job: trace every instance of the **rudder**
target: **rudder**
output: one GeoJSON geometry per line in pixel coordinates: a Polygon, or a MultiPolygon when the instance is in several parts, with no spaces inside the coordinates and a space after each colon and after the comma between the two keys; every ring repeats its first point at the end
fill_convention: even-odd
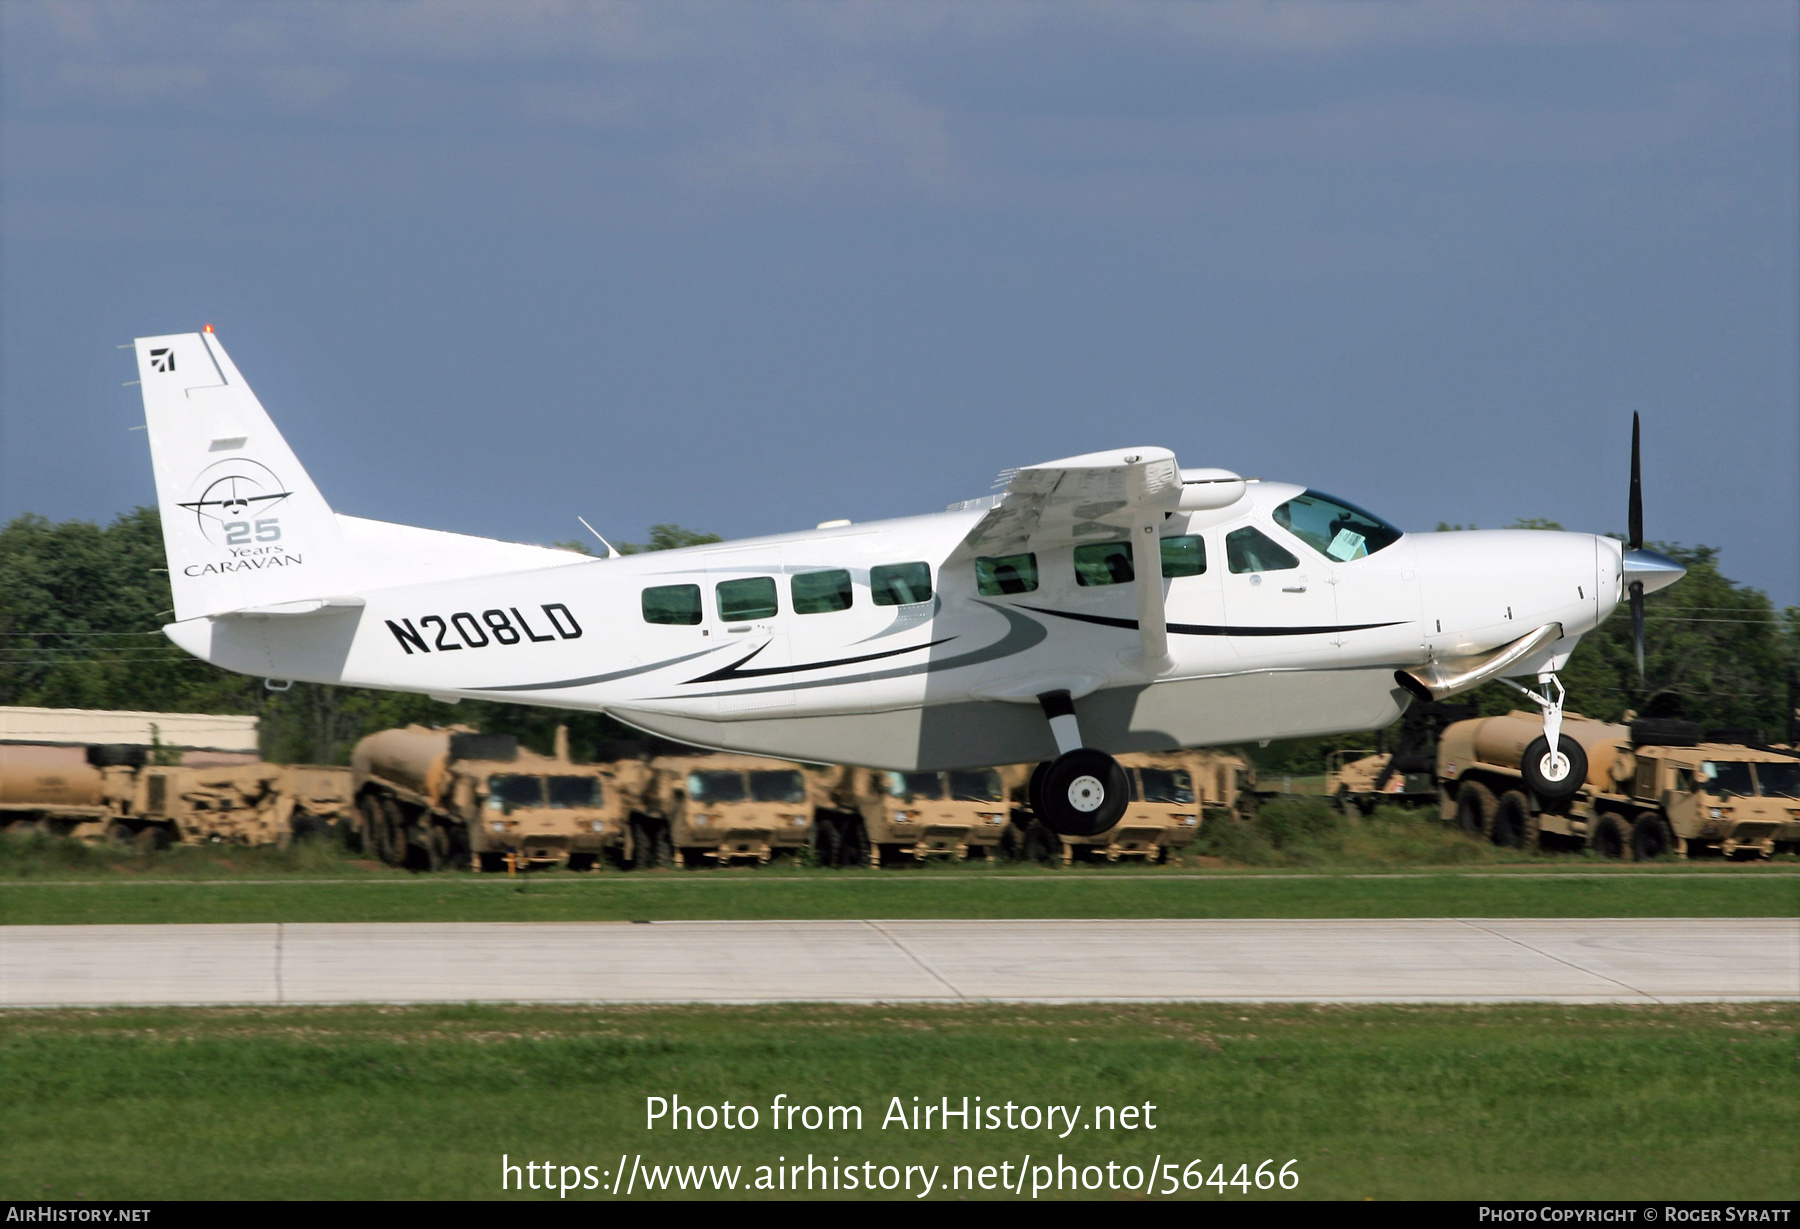
{"type": "Polygon", "coordinates": [[[209,327],[205,332],[136,339],[135,343],[176,621],[334,594],[343,553],[339,524],[327,504],[209,327]]]}

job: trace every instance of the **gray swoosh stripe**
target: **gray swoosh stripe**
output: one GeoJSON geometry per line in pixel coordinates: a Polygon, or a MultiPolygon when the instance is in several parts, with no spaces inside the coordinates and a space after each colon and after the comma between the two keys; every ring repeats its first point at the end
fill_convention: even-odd
{"type": "Polygon", "coordinates": [[[559,689],[570,688],[611,681],[650,672],[710,654],[727,646],[717,645],[704,650],[649,664],[613,672],[577,678],[537,683],[468,688],[477,691],[508,692],[559,689]]]}
{"type": "Polygon", "coordinates": [[[984,602],[976,603],[997,611],[1009,621],[1008,633],[991,645],[934,661],[834,678],[714,692],[659,696],[654,699],[689,699],[697,697],[735,696],[836,686],[906,677],[926,673],[933,673],[986,663],[1027,651],[1047,638],[1048,632],[1043,625],[1013,609],[984,602]]]}
{"type": "Polygon", "coordinates": [[[941,596],[933,594],[930,611],[919,616],[909,619],[902,615],[896,615],[894,622],[884,629],[855,643],[865,643],[910,630],[934,619],[941,610],[941,596]]]}

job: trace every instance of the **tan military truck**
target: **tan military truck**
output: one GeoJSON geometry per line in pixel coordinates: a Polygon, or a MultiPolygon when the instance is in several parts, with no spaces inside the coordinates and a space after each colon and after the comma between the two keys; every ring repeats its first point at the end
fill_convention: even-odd
{"type": "Polygon", "coordinates": [[[1339,749],[1327,755],[1326,794],[1343,813],[1370,814],[1378,804],[1425,806],[1437,803],[1436,751],[1441,732],[1456,722],[1473,718],[1477,714],[1474,704],[1439,702],[1411,705],[1403,717],[1392,751],[1380,744],[1385,735],[1380,735],[1375,749],[1339,749]]]}
{"type": "Polygon", "coordinates": [[[936,857],[959,860],[974,856],[991,857],[998,851],[1012,815],[1012,790],[1030,770],[1021,766],[929,772],[900,772],[849,767],[820,770],[833,809],[819,811],[814,828],[815,857],[822,866],[879,866],[904,859],[918,861],[936,857]]]}
{"type": "Polygon", "coordinates": [[[739,754],[698,752],[654,757],[648,763],[648,775],[633,822],[634,865],[655,866],[677,860],[688,869],[745,860],[766,865],[777,851],[797,854],[812,843],[816,808],[830,805],[829,790],[824,781],[798,763],[739,754]]]}
{"type": "Polygon", "coordinates": [[[147,765],[146,747],[132,745],[56,746],[0,745],[0,823],[88,840],[109,839],[156,850],[174,844],[227,843],[249,845],[285,845],[294,837],[326,832],[350,814],[350,770],[323,766],[286,766],[222,755],[225,764],[147,765]]]}
{"type": "Polygon", "coordinates": [[[351,772],[346,768],[311,765],[295,766],[253,762],[196,767],[150,765],[138,770],[128,813],[115,820],[110,836],[131,840],[142,846],[161,847],[174,843],[191,844],[288,845],[293,839],[330,832],[341,823],[353,823],[351,772]]]}
{"type": "Polygon", "coordinates": [[[1566,713],[1561,735],[1573,742],[1574,778],[1566,797],[1547,799],[1520,769],[1527,748],[1544,733],[1540,715],[1516,710],[1506,715],[1460,722],[1446,729],[1438,747],[1442,816],[1468,832],[1507,847],[1588,846],[1610,858],[1650,859],[1665,854],[1769,857],[1800,818],[1800,755],[1771,748],[1704,739],[1698,726],[1675,720],[1639,720],[1626,727],[1566,713]]]}
{"type": "Polygon", "coordinates": [[[87,838],[104,835],[129,812],[138,769],[146,760],[143,747],[126,747],[0,743],[0,829],[18,833],[33,831],[87,838]]]}
{"type": "Polygon", "coordinates": [[[1022,858],[1040,863],[1069,865],[1079,858],[1117,862],[1127,857],[1161,864],[1193,842],[1207,820],[1234,818],[1244,813],[1252,775],[1250,763],[1238,754],[1209,750],[1184,750],[1158,753],[1134,753],[1118,756],[1129,783],[1129,800],[1122,818],[1112,829],[1092,837],[1061,837],[1023,813],[1010,842],[1022,858]]]}
{"type": "Polygon", "coordinates": [[[574,870],[593,870],[603,853],[626,853],[627,823],[645,771],[635,760],[603,765],[576,763],[569,757],[566,730],[559,727],[553,754],[546,757],[521,748],[512,735],[483,734],[465,726],[434,728],[416,725],[371,734],[356,745],[352,757],[360,845],[391,865],[431,870],[467,866],[489,872],[562,865],[574,870]]]}

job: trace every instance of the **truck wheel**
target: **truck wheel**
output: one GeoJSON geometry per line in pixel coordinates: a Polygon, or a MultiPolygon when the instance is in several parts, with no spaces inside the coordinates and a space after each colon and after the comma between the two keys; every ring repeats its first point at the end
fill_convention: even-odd
{"type": "Polygon", "coordinates": [[[1559,736],[1556,756],[1552,756],[1547,739],[1541,736],[1527,746],[1520,764],[1521,772],[1527,785],[1538,798],[1552,803],[1571,797],[1581,789],[1587,778],[1588,762],[1584,749],[1570,737],[1559,736]]]}
{"type": "Polygon", "coordinates": [[[648,818],[633,819],[633,868],[640,870],[667,867],[672,864],[674,853],[668,828],[663,822],[648,818]]]}
{"type": "Polygon", "coordinates": [[[1464,780],[1457,794],[1457,822],[1462,832],[1471,837],[1482,837],[1488,834],[1496,803],[1492,791],[1478,781],[1464,780]]]}
{"type": "Polygon", "coordinates": [[[434,872],[443,870],[452,864],[452,844],[449,833],[444,826],[426,820],[423,845],[427,864],[426,869],[434,872]]]}
{"type": "Polygon", "coordinates": [[[134,845],[139,852],[144,853],[166,850],[171,844],[170,834],[165,826],[158,824],[150,824],[139,830],[134,837],[134,845]]]}
{"type": "Polygon", "coordinates": [[[1606,813],[1596,819],[1591,829],[1589,841],[1591,847],[1603,857],[1611,859],[1623,859],[1629,855],[1634,825],[1620,816],[1612,813],[1606,813]]]}
{"type": "Polygon", "coordinates": [[[842,861],[843,835],[836,816],[816,814],[810,838],[810,846],[814,864],[819,867],[838,868],[842,861]]]}
{"type": "Polygon", "coordinates": [[[1025,835],[1023,845],[1023,855],[1026,861],[1045,866],[1056,866],[1062,863],[1062,842],[1059,836],[1040,822],[1033,822],[1025,835]]]}
{"type": "Polygon", "coordinates": [[[1532,817],[1532,804],[1521,790],[1507,790],[1494,805],[1494,818],[1489,825],[1489,839],[1502,849],[1521,849],[1525,844],[1525,827],[1532,817]]]}
{"type": "Polygon", "coordinates": [[[499,852],[483,852],[478,855],[480,873],[488,874],[503,873],[506,869],[504,854],[499,852]]]}
{"type": "Polygon", "coordinates": [[[597,859],[597,854],[591,853],[571,853],[567,860],[567,869],[574,872],[584,872],[593,870],[597,859]]]}
{"type": "Polygon", "coordinates": [[[133,844],[136,834],[130,826],[120,821],[114,821],[107,827],[106,836],[108,841],[121,846],[129,846],[133,844]]]}
{"type": "Polygon", "coordinates": [[[859,815],[847,821],[841,829],[840,841],[839,866],[848,868],[869,866],[871,847],[865,823],[859,815]]]}
{"type": "Polygon", "coordinates": [[[1666,820],[1660,813],[1653,811],[1643,811],[1637,815],[1631,829],[1629,845],[1633,859],[1639,861],[1649,861],[1666,855],[1674,846],[1673,834],[1666,820]]]}

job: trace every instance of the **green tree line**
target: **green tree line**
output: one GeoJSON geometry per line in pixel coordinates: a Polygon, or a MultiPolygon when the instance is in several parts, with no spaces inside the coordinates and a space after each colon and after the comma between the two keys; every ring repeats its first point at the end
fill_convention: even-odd
{"type": "MultiPolygon", "coordinates": [[[[568,724],[575,747],[632,734],[605,716],[490,702],[441,703],[420,695],[299,683],[286,692],[267,691],[260,680],[226,672],[185,654],[165,639],[159,628],[173,616],[157,510],[139,507],[106,525],[22,514],[0,530],[0,705],[248,713],[261,717],[265,756],[286,761],[345,762],[355,741],[370,731],[415,721],[440,725],[458,722],[519,736],[527,745],[548,751],[556,724],[568,724]]],[[[1777,611],[1766,595],[1723,576],[1713,548],[1660,544],[1659,549],[1690,568],[1685,580],[1646,599],[1647,688],[1638,686],[1628,614],[1623,609],[1583,640],[1562,675],[1571,710],[1616,721],[1627,712],[1679,712],[1707,727],[1754,727],[1777,739],[1788,737],[1794,676],[1800,668],[1800,607],[1777,611]]],[[[1369,743],[1370,735],[1280,742],[1256,754],[1264,769],[1317,773],[1324,750],[1369,743]]],[[[647,544],[617,544],[623,554],[720,540],[676,525],[656,525],[647,544]]],[[[1470,696],[1492,713],[1516,707],[1522,698],[1492,682],[1470,696]]],[[[1522,528],[1555,528],[1547,522],[1524,522],[1522,528]]],[[[585,552],[584,543],[557,544],[585,552]]]]}

